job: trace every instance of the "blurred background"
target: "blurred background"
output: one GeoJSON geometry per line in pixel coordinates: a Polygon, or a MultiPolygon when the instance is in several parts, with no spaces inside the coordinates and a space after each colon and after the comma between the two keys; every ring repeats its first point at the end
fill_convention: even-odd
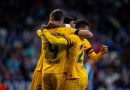
{"type": "MultiPolygon", "coordinates": [[[[109,52],[104,56],[102,60],[96,63],[89,62],[89,58],[86,58],[87,62],[90,66],[92,70],[93,81],[92,85],[93,89],[89,88],[87,90],[130,90],[130,33],[130,28],[128,25],[128,0],[0,0],[0,85],[7,85],[4,87],[9,89],[8,90],[25,90],[29,90],[31,81],[32,80],[33,72],[40,56],[41,48],[41,42],[36,33],[38,28],[43,24],[47,24],[49,19],[49,15],[53,10],[58,8],[64,11],[65,16],[69,16],[75,19],[83,19],[88,21],[90,25],[91,31],[93,32],[94,36],[90,41],[93,48],[96,53],[100,50],[100,47],[103,43],[109,47],[109,52]]],[[[2,90],[7,90],[5,89],[2,90]]]]}

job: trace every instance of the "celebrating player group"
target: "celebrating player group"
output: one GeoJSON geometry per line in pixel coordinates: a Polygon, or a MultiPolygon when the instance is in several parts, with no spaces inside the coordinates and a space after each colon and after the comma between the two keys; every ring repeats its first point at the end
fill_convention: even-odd
{"type": "Polygon", "coordinates": [[[41,51],[41,55],[34,73],[32,81],[30,90],[84,90],[87,88],[88,82],[88,75],[86,70],[84,67],[84,57],[85,53],[94,61],[96,62],[100,60],[103,56],[104,54],[108,52],[108,47],[104,45],[102,45],[99,53],[97,55],[93,50],[89,42],[87,39],[93,37],[93,35],[89,30],[89,26],[88,22],[80,19],[76,21],[75,22],[72,18],[66,17],[65,17],[62,11],[58,9],[56,10],[54,10],[50,15],[50,17],[48,25],[43,25],[42,24],[41,29],[38,30],[37,33],[41,40],[42,46],[41,51]]]}

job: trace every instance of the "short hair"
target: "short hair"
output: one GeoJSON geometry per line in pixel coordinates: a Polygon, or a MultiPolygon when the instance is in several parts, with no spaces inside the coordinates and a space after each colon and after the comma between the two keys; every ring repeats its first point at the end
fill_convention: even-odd
{"type": "Polygon", "coordinates": [[[65,16],[64,19],[64,23],[66,24],[70,24],[71,21],[75,21],[74,20],[72,17],[65,16]]]}
{"type": "Polygon", "coordinates": [[[56,10],[58,11],[54,11],[51,16],[53,21],[61,21],[64,17],[64,15],[62,11],[60,10],[56,10]]]}
{"type": "Polygon", "coordinates": [[[89,28],[89,23],[86,21],[80,19],[80,20],[75,21],[75,28],[77,29],[81,28],[85,28],[87,25],[89,28]]]}

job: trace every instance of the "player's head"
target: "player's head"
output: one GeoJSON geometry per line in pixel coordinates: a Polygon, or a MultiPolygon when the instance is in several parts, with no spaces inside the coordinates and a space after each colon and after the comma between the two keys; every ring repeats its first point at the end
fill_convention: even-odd
{"type": "Polygon", "coordinates": [[[66,17],[68,16],[64,17],[64,23],[66,24],[70,24],[71,27],[75,28],[74,19],[71,17],[66,17]]]}
{"type": "Polygon", "coordinates": [[[64,18],[64,23],[66,24],[70,24],[72,20],[73,22],[74,20],[74,19],[70,17],[66,16],[64,18]]]}
{"type": "Polygon", "coordinates": [[[51,13],[50,17],[51,21],[56,21],[63,22],[64,20],[64,15],[62,11],[58,9],[56,10],[55,10],[51,13]]]}
{"type": "Polygon", "coordinates": [[[85,30],[85,29],[89,30],[89,26],[88,22],[80,19],[80,20],[75,21],[75,28],[81,30],[79,29],[85,30]]]}

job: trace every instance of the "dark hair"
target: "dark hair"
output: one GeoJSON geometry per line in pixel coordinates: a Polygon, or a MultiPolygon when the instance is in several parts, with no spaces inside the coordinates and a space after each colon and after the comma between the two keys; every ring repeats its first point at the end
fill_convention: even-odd
{"type": "Polygon", "coordinates": [[[56,10],[58,11],[54,11],[51,16],[53,21],[61,21],[64,17],[64,15],[62,11],[60,10],[56,10]]]}
{"type": "Polygon", "coordinates": [[[72,17],[65,16],[64,19],[64,23],[66,24],[70,24],[71,21],[75,21],[74,20],[72,17]]]}
{"type": "Polygon", "coordinates": [[[89,23],[87,21],[81,20],[77,20],[76,22],[75,20],[75,25],[76,23],[75,28],[77,29],[81,28],[85,28],[87,25],[89,28],[89,23]]]}

